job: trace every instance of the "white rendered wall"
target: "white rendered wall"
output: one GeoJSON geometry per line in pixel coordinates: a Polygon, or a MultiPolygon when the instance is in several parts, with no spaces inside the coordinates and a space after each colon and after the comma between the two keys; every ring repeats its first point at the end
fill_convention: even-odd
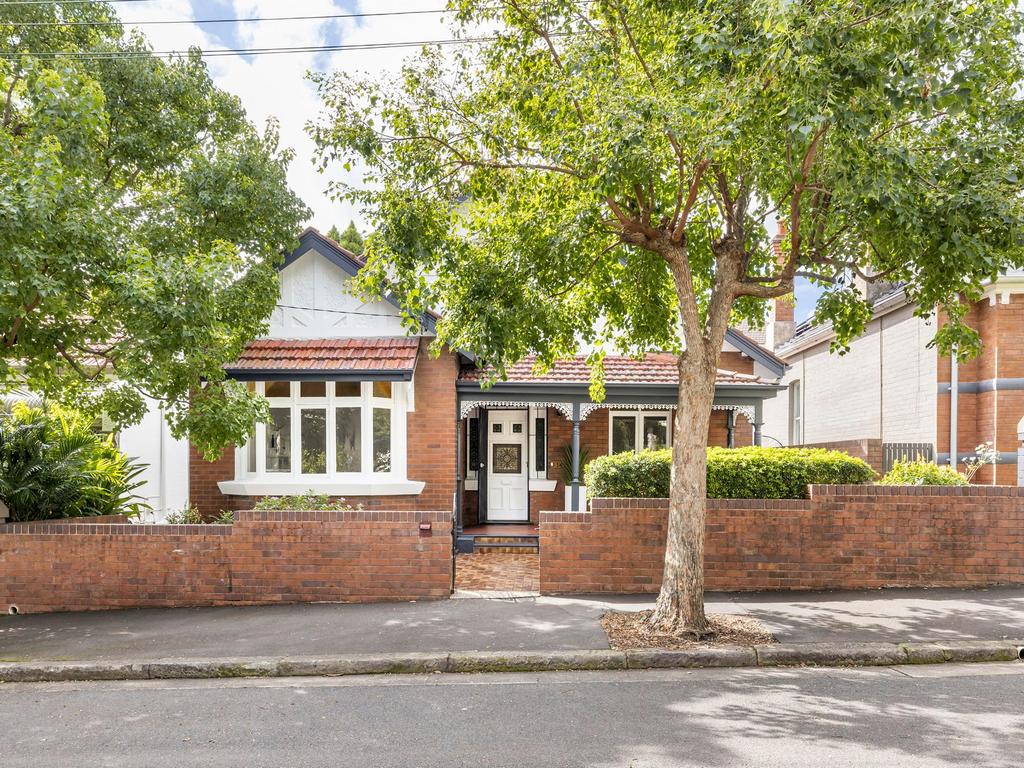
{"type": "MultiPolygon", "coordinates": [[[[863,334],[852,342],[846,355],[830,354],[828,338],[814,346],[786,356],[789,367],[782,381],[787,386],[800,379],[803,401],[803,443],[811,443],[870,438],[891,442],[935,442],[937,359],[934,350],[927,347],[935,328],[912,314],[912,308],[906,307],[874,319],[863,334]]],[[[781,392],[778,397],[765,403],[765,433],[787,445],[789,436],[789,392],[781,392]]]]}
{"type": "Polygon", "coordinates": [[[398,308],[385,301],[362,302],[350,287],[351,276],[316,251],[310,250],[280,272],[280,305],[271,316],[268,338],[297,339],[350,337],[357,338],[405,335],[398,308]]]}
{"type": "Polygon", "coordinates": [[[882,409],[883,417],[881,439],[886,442],[936,442],[937,396],[937,354],[935,349],[927,346],[934,336],[936,326],[913,315],[912,307],[904,307],[885,316],[882,340],[882,409]]]}
{"type": "Polygon", "coordinates": [[[164,519],[168,511],[180,510],[188,505],[188,443],[172,436],[157,402],[148,399],[148,409],[141,422],[121,431],[119,435],[119,446],[124,453],[149,465],[140,477],[145,484],[137,493],[142,496],[153,509],[152,520],[158,522],[164,519]]]}

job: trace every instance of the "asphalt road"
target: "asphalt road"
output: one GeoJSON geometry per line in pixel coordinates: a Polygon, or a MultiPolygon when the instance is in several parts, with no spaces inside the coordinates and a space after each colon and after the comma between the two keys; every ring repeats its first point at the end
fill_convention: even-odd
{"type": "Polygon", "coordinates": [[[1024,747],[1024,663],[841,670],[719,670],[415,676],[254,680],[33,684],[0,685],[0,763],[7,768],[124,766],[133,768],[199,766],[214,768],[474,766],[634,768],[814,766],[1020,766],[1024,747]]]}

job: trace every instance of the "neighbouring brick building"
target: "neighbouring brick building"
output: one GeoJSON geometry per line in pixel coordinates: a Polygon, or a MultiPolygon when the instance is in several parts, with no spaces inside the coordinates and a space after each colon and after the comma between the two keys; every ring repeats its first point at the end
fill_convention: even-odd
{"type": "MultiPolygon", "coordinates": [[[[457,510],[456,530],[484,522],[535,523],[540,510],[578,508],[586,499],[581,483],[583,459],[610,453],[672,444],[672,415],[677,396],[677,368],[674,356],[654,353],[640,360],[609,355],[605,362],[606,400],[598,404],[589,399],[590,375],[583,357],[560,361],[543,375],[535,372],[532,358],[510,367],[506,379],[485,390],[471,356],[448,348],[431,355],[436,316],[424,315],[419,336],[407,335],[397,306],[389,300],[364,302],[348,284],[362,266],[360,259],[310,228],[281,268],[281,298],[266,338],[253,342],[240,359],[228,367],[228,374],[269,399],[272,423],[255,425],[252,440],[210,463],[193,451],[189,452],[189,500],[205,514],[248,508],[257,496],[315,492],[343,498],[373,510],[457,510]]],[[[722,352],[709,444],[740,445],[759,442],[764,403],[776,395],[785,367],[782,361],[746,334],[731,329],[722,352]]]]}

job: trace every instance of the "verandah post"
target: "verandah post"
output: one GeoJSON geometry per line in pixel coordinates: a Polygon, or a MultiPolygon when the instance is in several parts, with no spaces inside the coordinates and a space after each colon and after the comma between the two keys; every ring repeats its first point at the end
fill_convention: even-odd
{"type": "Polygon", "coordinates": [[[571,503],[571,511],[575,511],[579,510],[579,466],[580,444],[580,403],[573,403],[572,418],[572,480],[571,503]]]}

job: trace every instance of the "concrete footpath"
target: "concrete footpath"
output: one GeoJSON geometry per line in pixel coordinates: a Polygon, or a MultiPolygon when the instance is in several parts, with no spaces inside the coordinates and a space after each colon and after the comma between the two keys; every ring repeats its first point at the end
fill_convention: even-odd
{"type": "Polygon", "coordinates": [[[610,651],[598,618],[608,610],[640,610],[652,606],[650,596],[533,597],[504,600],[474,599],[363,605],[305,605],[187,609],[140,609],[101,612],[0,616],[0,680],[31,679],[147,678],[169,676],[197,677],[498,669],[631,668],[642,666],[742,666],[790,664],[887,664],[929,661],[1011,659],[1024,642],[1024,587],[971,590],[881,590],[857,592],[708,594],[708,612],[745,614],[757,618],[770,628],[780,644],[755,648],[633,653],[610,651]]]}

